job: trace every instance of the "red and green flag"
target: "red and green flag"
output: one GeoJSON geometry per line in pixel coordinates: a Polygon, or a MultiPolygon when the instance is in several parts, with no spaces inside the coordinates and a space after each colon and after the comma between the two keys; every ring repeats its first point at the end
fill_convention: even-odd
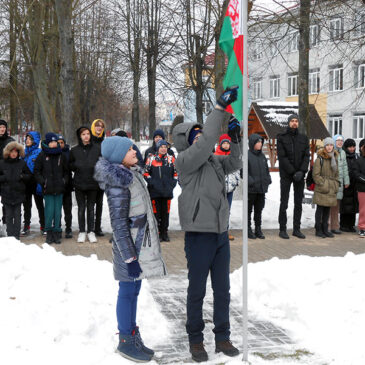
{"type": "Polygon", "coordinates": [[[226,74],[223,81],[224,90],[227,87],[237,85],[239,85],[237,101],[226,108],[227,112],[233,113],[238,120],[242,121],[242,101],[243,67],[243,35],[240,16],[241,4],[241,0],[230,0],[223,23],[219,41],[219,45],[228,58],[228,62],[226,74]]]}

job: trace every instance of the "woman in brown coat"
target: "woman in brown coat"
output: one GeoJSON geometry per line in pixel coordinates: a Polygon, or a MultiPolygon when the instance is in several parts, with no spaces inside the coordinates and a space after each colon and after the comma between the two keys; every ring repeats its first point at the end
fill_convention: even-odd
{"type": "Polygon", "coordinates": [[[337,159],[338,153],[334,149],[334,142],[331,137],[327,137],[324,141],[324,148],[317,153],[317,158],[313,167],[313,179],[315,183],[313,203],[317,205],[315,216],[315,222],[316,236],[324,238],[334,236],[328,229],[328,224],[330,209],[331,206],[336,206],[337,202],[337,193],[339,188],[338,171],[338,163],[337,159]]]}

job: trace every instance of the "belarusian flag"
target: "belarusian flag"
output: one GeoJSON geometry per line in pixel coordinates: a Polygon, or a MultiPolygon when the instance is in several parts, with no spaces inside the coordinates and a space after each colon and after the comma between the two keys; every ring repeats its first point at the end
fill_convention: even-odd
{"type": "Polygon", "coordinates": [[[240,122],[242,119],[242,91],[243,69],[243,35],[240,18],[241,4],[241,0],[230,0],[223,23],[219,41],[219,45],[228,58],[228,64],[226,74],[223,83],[224,89],[229,86],[239,85],[237,101],[231,104],[226,110],[231,113],[235,114],[235,116],[240,122]]]}

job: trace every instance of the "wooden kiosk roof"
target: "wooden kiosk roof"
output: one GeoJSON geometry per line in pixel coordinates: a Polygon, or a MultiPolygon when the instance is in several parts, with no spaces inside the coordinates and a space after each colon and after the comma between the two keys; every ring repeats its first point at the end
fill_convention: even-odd
{"type": "MultiPolygon", "coordinates": [[[[298,114],[298,102],[268,101],[263,101],[261,102],[253,102],[250,108],[248,122],[248,134],[257,133],[261,135],[266,139],[276,139],[278,133],[283,133],[287,128],[289,115],[294,114],[298,114]]],[[[314,105],[310,104],[309,134],[308,139],[323,139],[331,135],[323,123],[314,105]]]]}

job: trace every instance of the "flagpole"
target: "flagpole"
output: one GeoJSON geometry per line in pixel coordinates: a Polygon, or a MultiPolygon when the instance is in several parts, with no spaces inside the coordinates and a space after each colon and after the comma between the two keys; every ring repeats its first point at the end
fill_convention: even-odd
{"type": "Polygon", "coordinates": [[[243,145],[243,181],[242,210],[243,208],[242,217],[243,221],[242,228],[242,249],[243,253],[242,262],[242,309],[243,331],[242,335],[243,349],[243,361],[248,361],[248,278],[248,229],[247,225],[248,219],[248,153],[247,145],[248,137],[248,89],[247,40],[248,31],[247,29],[248,7],[248,0],[241,0],[240,21],[243,37],[243,65],[242,100],[242,109],[243,145]]]}

